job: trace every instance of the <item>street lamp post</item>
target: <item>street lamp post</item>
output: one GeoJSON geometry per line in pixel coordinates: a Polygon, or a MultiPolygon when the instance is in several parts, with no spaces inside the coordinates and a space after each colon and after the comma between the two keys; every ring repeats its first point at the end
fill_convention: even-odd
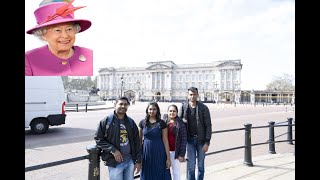
{"type": "Polygon", "coordinates": [[[236,106],[236,95],[237,89],[239,84],[238,81],[234,84],[233,90],[234,88],[233,92],[234,90],[234,98],[235,108],[236,106]]]}
{"type": "Polygon", "coordinates": [[[217,90],[217,86],[218,84],[216,80],[214,84],[215,90],[217,90]]]}
{"type": "Polygon", "coordinates": [[[236,98],[235,89],[234,92],[234,105],[236,108],[236,98]]]}
{"type": "Polygon", "coordinates": [[[205,87],[202,87],[203,99],[203,101],[206,101],[205,93],[204,88],[205,87]]]}
{"type": "Polygon", "coordinates": [[[140,80],[137,80],[136,85],[137,86],[138,98],[137,100],[140,100],[141,92],[140,94],[141,84],[140,80]]]}
{"type": "Polygon", "coordinates": [[[218,90],[217,85],[218,87],[218,83],[216,80],[214,84],[215,100],[217,104],[218,103],[219,97],[218,98],[219,94],[218,96],[218,90]]]}
{"type": "Polygon", "coordinates": [[[121,80],[121,90],[119,91],[121,91],[120,95],[122,98],[123,85],[123,75],[122,73],[121,80]]]}

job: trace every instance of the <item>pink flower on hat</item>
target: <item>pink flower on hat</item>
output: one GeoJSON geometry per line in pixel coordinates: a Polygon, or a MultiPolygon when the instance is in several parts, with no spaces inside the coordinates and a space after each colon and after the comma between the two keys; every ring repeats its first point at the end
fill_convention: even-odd
{"type": "Polygon", "coordinates": [[[75,1],[73,0],[43,0],[40,5],[39,8],[36,9],[34,13],[37,23],[37,25],[26,32],[28,34],[32,34],[33,30],[47,26],[66,22],[75,22],[80,25],[81,29],[79,33],[84,31],[91,27],[91,21],[84,19],[76,19],[74,16],[74,11],[87,6],[83,6],[75,7],[71,4],[75,1]]]}
{"type": "Polygon", "coordinates": [[[69,2],[69,3],[65,5],[60,7],[61,8],[56,9],[56,13],[50,16],[43,22],[42,22],[38,24],[42,24],[52,20],[59,16],[64,17],[65,17],[70,14],[71,14],[76,10],[84,7],[86,6],[74,7],[69,8],[69,7],[72,3],[75,0],[71,0],[71,2],[69,2]]]}

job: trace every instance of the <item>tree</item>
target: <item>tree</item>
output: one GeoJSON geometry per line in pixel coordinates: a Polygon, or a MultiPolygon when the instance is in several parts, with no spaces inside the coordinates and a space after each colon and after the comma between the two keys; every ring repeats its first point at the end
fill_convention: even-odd
{"type": "Polygon", "coordinates": [[[67,76],[61,76],[65,90],[66,90],[70,89],[69,84],[69,77],[67,76]]]}
{"type": "Polygon", "coordinates": [[[94,81],[93,79],[94,85],[96,88],[97,86],[97,76],[95,76],[94,81]]]}
{"type": "Polygon", "coordinates": [[[71,90],[89,90],[93,87],[97,86],[96,85],[95,81],[92,81],[90,76],[89,76],[82,78],[70,78],[67,76],[62,76],[62,80],[63,80],[64,87],[67,92],[71,90]]]}
{"type": "Polygon", "coordinates": [[[273,90],[280,91],[293,91],[295,90],[294,81],[294,77],[292,75],[285,73],[284,73],[280,76],[275,76],[272,81],[266,86],[266,90],[270,90],[275,91],[273,90]]]}

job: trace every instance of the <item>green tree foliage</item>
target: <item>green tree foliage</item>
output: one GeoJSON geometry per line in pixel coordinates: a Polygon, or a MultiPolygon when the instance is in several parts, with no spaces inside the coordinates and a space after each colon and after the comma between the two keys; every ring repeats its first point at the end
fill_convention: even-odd
{"type": "Polygon", "coordinates": [[[68,82],[69,80],[68,76],[61,76],[63,83],[65,89],[69,89],[68,85],[70,84],[68,82]]]}
{"type": "Polygon", "coordinates": [[[271,82],[266,86],[266,90],[287,91],[293,91],[295,90],[294,81],[294,77],[292,75],[285,73],[284,73],[280,76],[275,76],[271,82]]]}
{"type": "Polygon", "coordinates": [[[94,87],[96,87],[96,77],[95,80],[91,80],[91,76],[88,76],[84,78],[71,78],[67,76],[62,76],[62,78],[65,90],[67,91],[74,90],[89,90],[94,87]]]}

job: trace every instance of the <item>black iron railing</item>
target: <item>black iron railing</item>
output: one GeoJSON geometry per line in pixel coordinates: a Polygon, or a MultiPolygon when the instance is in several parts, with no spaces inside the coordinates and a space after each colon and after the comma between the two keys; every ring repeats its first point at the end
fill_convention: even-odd
{"type": "MultiPolygon", "coordinates": [[[[280,122],[276,123],[272,121],[269,122],[269,125],[252,127],[252,124],[244,124],[245,127],[243,128],[230,129],[217,131],[213,131],[212,134],[222,133],[227,132],[245,130],[245,141],[244,146],[239,146],[212,152],[206,153],[206,156],[233,150],[244,148],[244,165],[251,167],[254,166],[252,162],[252,147],[259,145],[269,144],[269,153],[274,154],[276,153],[275,148],[275,143],[286,142],[289,144],[293,145],[293,141],[296,139],[292,139],[292,134],[293,132],[292,127],[295,126],[294,119],[292,118],[287,118],[287,121],[280,122]],[[258,128],[269,128],[269,139],[265,142],[258,143],[252,144],[251,141],[251,130],[258,128]],[[274,135],[274,127],[281,127],[286,125],[288,128],[287,132],[277,136],[274,135]],[[275,137],[276,138],[287,134],[287,139],[285,140],[275,141],[275,137]]],[[[45,168],[59,165],[87,159],[89,160],[88,176],[88,180],[100,180],[100,163],[101,149],[97,147],[97,145],[93,144],[86,147],[86,148],[89,155],[82,156],[63,160],[33,166],[25,168],[25,172],[32,171],[45,168]]],[[[133,177],[135,179],[140,177],[140,174],[133,177]]]]}

